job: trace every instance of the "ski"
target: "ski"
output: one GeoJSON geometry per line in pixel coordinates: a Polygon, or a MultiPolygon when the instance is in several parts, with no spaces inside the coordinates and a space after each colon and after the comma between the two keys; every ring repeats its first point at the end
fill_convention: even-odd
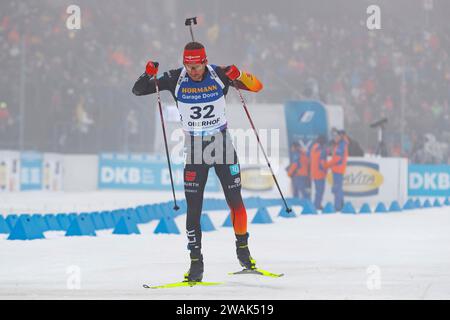
{"type": "Polygon", "coordinates": [[[143,284],[143,287],[147,289],[157,289],[172,288],[183,287],[204,286],[211,286],[220,285],[224,283],[222,282],[213,282],[193,281],[180,281],[182,282],[177,282],[173,283],[158,285],[151,285],[143,284]]]}
{"type": "MultiPolygon", "coordinates": [[[[172,288],[183,287],[204,286],[212,286],[221,285],[225,282],[214,282],[192,281],[188,281],[184,280],[184,281],[159,285],[153,285],[143,284],[143,287],[147,289],[157,289],[172,288]]],[[[227,273],[230,275],[251,274],[269,277],[276,278],[284,276],[284,273],[279,274],[270,272],[266,270],[256,268],[254,269],[244,269],[240,271],[227,273]]]]}
{"type": "Polygon", "coordinates": [[[248,274],[252,274],[270,277],[276,278],[281,277],[284,275],[283,273],[279,274],[270,272],[262,269],[256,268],[254,269],[244,269],[240,271],[227,273],[230,275],[248,274]]]}

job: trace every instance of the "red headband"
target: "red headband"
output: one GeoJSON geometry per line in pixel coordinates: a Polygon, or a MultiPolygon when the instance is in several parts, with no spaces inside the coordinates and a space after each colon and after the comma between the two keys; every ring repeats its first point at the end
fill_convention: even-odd
{"type": "Polygon", "coordinates": [[[205,62],[206,60],[206,53],[205,48],[201,48],[201,49],[188,50],[184,50],[183,57],[183,62],[187,64],[200,64],[205,62]]]}

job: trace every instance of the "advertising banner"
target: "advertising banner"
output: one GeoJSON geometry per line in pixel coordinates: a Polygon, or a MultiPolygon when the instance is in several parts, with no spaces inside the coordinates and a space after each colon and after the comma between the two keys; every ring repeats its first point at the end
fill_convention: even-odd
{"type": "MultiPolygon", "coordinates": [[[[401,158],[359,157],[349,157],[343,183],[344,195],[344,201],[351,201],[353,205],[357,207],[366,202],[374,207],[378,202],[382,202],[388,205],[394,200],[398,201],[402,204],[406,201],[408,193],[407,181],[408,167],[407,159],[401,158]]],[[[260,164],[259,166],[241,165],[242,187],[243,196],[279,197],[279,193],[267,166],[260,164]]],[[[293,197],[292,181],[287,175],[287,171],[283,169],[288,165],[289,161],[286,157],[280,160],[280,170],[276,171],[275,174],[281,189],[286,197],[293,197]]],[[[332,187],[332,174],[329,170],[326,180],[326,183],[323,204],[329,201],[334,203],[334,196],[331,191],[332,187]]],[[[314,186],[312,186],[312,200],[315,194],[314,186]]]]}
{"type": "MultiPolygon", "coordinates": [[[[344,201],[351,201],[353,205],[359,206],[366,202],[372,206],[380,202],[388,204],[395,200],[402,204],[406,201],[408,194],[407,178],[408,170],[408,162],[406,158],[355,157],[349,157],[343,182],[344,196],[344,201]]],[[[292,197],[292,181],[287,175],[286,170],[279,170],[276,174],[280,187],[288,197],[292,197]]],[[[326,180],[325,191],[322,203],[330,202],[334,203],[334,196],[331,191],[332,187],[332,174],[329,170],[326,180]]],[[[271,195],[276,196],[276,189],[269,179],[267,179],[267,185],[271,185],[270,191],[271,195]]],[[[315,195],[314,184],[312,184],[311,196],[313,200],[315,195]]],[[[288,159],[283,159],[282,163],[288,165],[288,159]]],[[[268,191],[259,191],[260,195],[268,191]]],[[[244,189],[244,181],[243,182],[243,191],[244,189]]],[[[246,170],[242,169],[243,173],[246,170]]]]}
{"type": "Polygon", "coordinates": [[[43,176],[43,189],[50,191],[61,191],[63,188],[63,158],[60,154],[48,153],[44,153],[43,176]]]}
{"type": "Polygon", "coordinates": [[[419,196],[442,197],[450,197],[450,165],[425,165],[411,164],[408,168],[408,196],[419,196]]]}
{"type": "Polygon", "coordinates": [[[21,185],[20,189],[23,191],[32,190],[41,190],[43,182],[43,154],[36,152],[22,152],[20,160],[21,164],[21,185]]]}
{"type": "MultiPolygon", "coordinates": [[[[356,157],[349,157],[343,183],[344,195],[344,200],[349,201],[358,206],[366,202],[375,206],[378,202],[382,202],[388,205],[395,200],[402,204],[407,200],[407,178],[408,162],[406,158],[356,157]]],[[[334,197],[331,191],[332,183],[332,174],[328,171],[324,200],[325,202],[334,201],[334,197]]]]}
{"type": "Polygon", "coordinates": [[[320,135],[328,138],[332,128],[343,129],[343,112],[342,107],[334,105],[327,106],[318,101],[308,100],[303,101],[288,101],[285,105],[285,117],[287,132],[287,136],[288,148],[292,145],[293,142],[297,142],[308,150],[315,139],[320,135]]]}
{"type": "Polygon", "coordinates": [[[0,192],[15,191],[20,191],[20,153],[15,151],[0,151],[0,192]]]}
{"type": "MultiPolygon", "coordinates": [[[[166,158],[162,156],[147,155],[139,154],[101,154],[99,158],[98,183],[98,189],[119,189],[142,190],[171,190],[171,184],[169,171],[166,158]]],[[[183,178],[184,168],[183,164],[172,164],[172,171],[175,190],[184,190],[184,182],[183,178]]],[[[218,181],[213,169],[210,169],[205,191],[215,192],[220,190],[218,181]]]]}

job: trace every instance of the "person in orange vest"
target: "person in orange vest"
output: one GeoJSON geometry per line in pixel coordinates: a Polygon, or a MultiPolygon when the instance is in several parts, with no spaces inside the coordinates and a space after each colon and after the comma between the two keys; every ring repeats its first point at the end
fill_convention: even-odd
{"type": "Polygon", "coordinates": [[[288,176],[292,178],[293,194],[294,197],[299,197],[301,193],[301,198],[306,199],[310,199],[310,192],[309,169],[309,162],[307,150],[303,149],[298,142],[294,142],[291,147],[291,157],[292,161],[288,167],[287,172],[288,176]]]}
{"type": "Polygon", "coordinates": [[[343,184],[344,176],[347,164],[348,152],[348,140],[345,135],[345,131],[339,131],[333,128],[332,132],[333,140],[334,144],[332,150],[332,156],[331,160],[326,162],[324,167],[327,169],[330,168],[332,172],[333,176],[333,181],[332,192],[335,198],[335,210],[339,212],[342,208],[344,203],[344,197],[343,184]]]}
{"type": "Polygon", "coordinates": [[[315,208],[322,211],[322,205],[321,205],[324,193],[325,187],[325,181],[327,173],[327,169],[325,168],[325,164],[327,160],[327,150],[325,145],[326,141],[325,137],[321,134],[315,141],[310,150],[310,166],[311,178],[314,184],[315,191],[314,202],[315,208]]]}

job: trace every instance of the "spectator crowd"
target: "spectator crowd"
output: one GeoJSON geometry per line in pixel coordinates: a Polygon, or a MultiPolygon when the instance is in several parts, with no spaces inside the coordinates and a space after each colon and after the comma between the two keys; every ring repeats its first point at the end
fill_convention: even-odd
{"type": "Polygon", "coordinates": [[[387,144],[390,156],[406,156],[418,163],[450,163],[450,33],[445,13],[450,7],[445,1],[435,1],[432,10],[426,10],[422,0],[380,1],[382,29],[369,31],[366,26],[366,8],[371,1],[348,1],[349,5],[337,8],[333,1],[294,1],[277,5],[269,1],[167,1],[141,0],[130,2],[116,0],[80,1],[82,29],[68,30],[65,23],[68,16],[66,9],[70,2],[49,0],[31,1],[2,0],[0,7],[0,148],[16,148],[22,138],[25,148],[62,152],[149,151],[154,143],[151,139],[158,119],[142,102],[131,97],[131,86],[142,72],[146,61],[151,58],[159,62],[163,71],[181,65],[181,50],[190,37],[184,25],[184,18],[197,15],[199,23],[195,28],[196,39],[205,44],[211,62],[237,65],[258,75],[266,87],[260,94],[252,96],[252,103],[281,103],[294,99],[319,99],[328,104],[343,106],[346,132],[357,139],[366,152],[373,152],[376,145],[376,132],[369,125],[384,116],[389,120],[386,129],[387,144]]]}

